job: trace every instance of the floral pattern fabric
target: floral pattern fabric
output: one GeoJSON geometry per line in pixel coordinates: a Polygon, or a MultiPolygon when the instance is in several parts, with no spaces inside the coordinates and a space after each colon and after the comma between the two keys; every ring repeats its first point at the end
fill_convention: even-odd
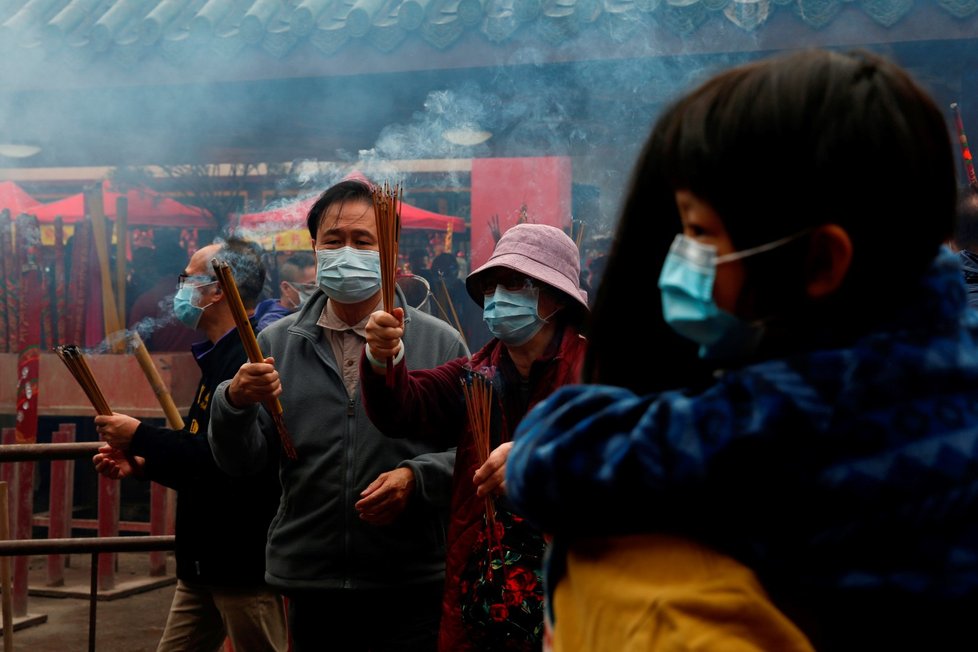
{"type": "Polygon", "coordinates": [[[497,507],[491,523],[483,515],[483,529],[476,538],[461,575],[460,592],[462,621],[478,639],[471,642],[480,649],[493,650],[524,649],[528,641],[539,646],[543,636],[543,601],[542,558],[545,546],[543,537],[520,517],[506,509],[497,507]]]}

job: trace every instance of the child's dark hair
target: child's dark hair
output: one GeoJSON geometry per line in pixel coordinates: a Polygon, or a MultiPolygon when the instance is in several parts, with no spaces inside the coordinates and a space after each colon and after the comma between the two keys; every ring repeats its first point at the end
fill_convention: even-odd
{"type": "MultiPolygon", "coordinates": [[[[869,52],[839,53],[811,49],[745,65],[718,74],[674,104],[659,118],[637,162],[593,315],[584,378],[641,389],[680,386],[703,372],[702,362],[689,363],[696,346],[673,334],[659,316],[653,336],[664,357],[639,366],[647,374],[635,374],[636,363],[619,352],[621,317],[636,300],[632,287],[638,264],[643,264],[650,290],[641,299],[662,315],[655,280],[673,237],[682,230],[673,193],[681,188],[708,202],[719,214],[736,250],[742,250],[825,224],[838,224],[849,234],[854,256],[840,292],[847,297],[873,297],[878,305],[895,299],[901,288],[919,278],[953,231],[956,195],[954,159],[945,117],[930,96],[900,67],[869,52]]],[[[781,306],[802,296],[808,239],[802,238],[767,254],[743,260],[760,305],[781,306]]]]}

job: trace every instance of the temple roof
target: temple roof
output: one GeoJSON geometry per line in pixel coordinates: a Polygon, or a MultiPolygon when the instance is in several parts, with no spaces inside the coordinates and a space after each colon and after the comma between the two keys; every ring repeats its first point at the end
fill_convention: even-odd
{"type": "Polygon", "coordinates": [[[396,160],[472,156],[595,155],[626,159],[662,104],[707,72],[776,51],[804,47],[871,47],[892,56],[925,82],[940,102],[960,101],[967,124],[978,122],[978,102],[970,98],[978,65],[978,0],[0,0],[0,142],[36,144],[43,152],[27,159],[0,160],[0,166],[40,167],[242,161],[350,160],[366,149],[396,160]],[[457,152],[441,142],[445,123],[473,121],[495,134],[488,143],[457,152]]]}
{"type": "Polygon", "coordinates": [[[505,45],[520,34],[547,45],[557,45],[586,32],[598,33],[600,41],[621,42],[645,31],[684,38],[706,28],[756,34],[776,20],[787,20],[803,29],[820,31],[840,20],[849,20],[844,11],[851,6],[884,30],[897,26],[922,5],[936,5],[936,11],[955,21],[964,21],[978,11],[978,0],[866,0],[858,2],[835,0],[6,0],[0,0],[0,51],[14,49],[42,56],[46,61],[63,60],[76,67],[107,58],[120,66],[131,67],[151,59],[161,59],[175,66],[191,65],[202,55],[228,59],[259,53],[281,60],[302,49],[327,58],[358,43],[385,54],[409,45],[422,44],[439,52],[468,37],[492,45],[505,45]]]}

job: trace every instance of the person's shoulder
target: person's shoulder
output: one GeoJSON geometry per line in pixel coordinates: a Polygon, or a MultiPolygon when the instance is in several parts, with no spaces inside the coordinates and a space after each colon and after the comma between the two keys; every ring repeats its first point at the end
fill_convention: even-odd
{"type": "Polygon", "coordinates": [[[285,336],[290,325],[295,323],[298,313],[292,312],[263,325],[258,333],[267,338],[271,337],[276,338],[285,336]]]}

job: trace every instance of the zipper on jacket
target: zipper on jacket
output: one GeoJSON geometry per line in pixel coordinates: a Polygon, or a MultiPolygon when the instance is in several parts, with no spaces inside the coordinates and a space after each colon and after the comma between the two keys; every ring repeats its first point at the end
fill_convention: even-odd
{"type": "MultiPolygon", "coordinates": [[[[348,418],[345,438],[346,456],[346,476],[344,484],[344,493],[353,490],[354,464],[355,424],[356,407],[355,398],[348,398],[347,413],[348,418]]],[[[346,525],[344,529],[344,551],[348,567],[351,556],[351,530],[355,524],[351,522],[352,515],[349,506],[343,510],[346,515],[346,525]]],[[[353,495],[347,495],[345,505],[351,505],[354,500],[353,495]]],[[[349,589],[350,579],[348,574],[344,579],[344,587],[349,589]]]]}

